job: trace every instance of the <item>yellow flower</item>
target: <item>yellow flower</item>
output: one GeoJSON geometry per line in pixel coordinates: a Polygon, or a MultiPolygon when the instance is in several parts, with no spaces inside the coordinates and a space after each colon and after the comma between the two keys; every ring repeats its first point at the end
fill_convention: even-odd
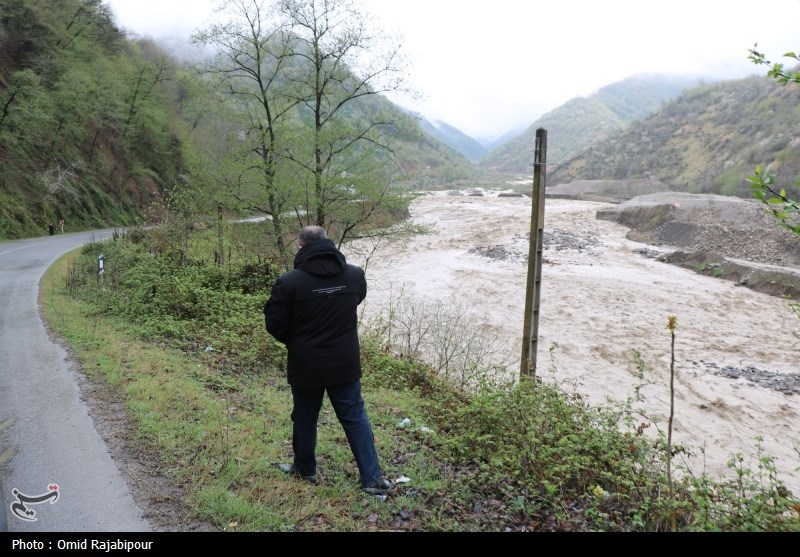
{"type": "Polygon", "coordinates": [[[677,327],[677,316],[668,316],[668,323],[667,327],[670,331],[674,331],[677,327]]]}
{"type": "Polygon", "coordinates": [[[597,485],[592,489],[592,493],[597,497],[600,498],[604,498],[608,496],[610,494],[598,485],[597,485]]]}

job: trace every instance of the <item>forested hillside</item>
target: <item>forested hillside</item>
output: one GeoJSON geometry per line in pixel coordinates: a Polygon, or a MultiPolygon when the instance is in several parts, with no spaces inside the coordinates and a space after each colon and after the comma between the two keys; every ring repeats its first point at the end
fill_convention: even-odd
{"type": "Polygon", "coordinates": [[[149,41],[130,42],[116,29],[109,8],[97,1],[67,0],[53,3],[16,0],[3,3],[0,18],[0,196],[0,238],[44,234],[48,222],[65,219],[68,228],[135,223],[144,206],[158,198],[167,185],[178,181],[187,168],[184,138],[189,126],[179,117],[180,79],[178,68],[149,41]]]}
{"type": "Polygon", "coordinates": [[[426,132],[462,154],[472,161],[477,161],[486,153],[487,149],[481,145],[478,141],[468,136],[456,128],[440,120],[435,122],[431,122],[420,115],[417,116],[422,128],[426,132]]]}
{"type": "MultiPolygon", "coordinates": [[[[214,79],[214,73],[177,62],[150,39],[130,38],[118,29],[111,9],[100,0],[64,0],[56,3],[37,0],[9,0],[0,6],[0,239],[46,234],[48,222],[66,221],[66,231],[144,222],[166,206],[183,203],[182,210],[196,218],[203,213],[270,212],[264,169],[252,163],[266,145],[253,131],[266,128],[243,99],[268,92],[243,82],[242,73],[252,68],[240,68],[235,81],[224,84],[214,79]]],[[[306,98],[297,97],[273,152],[282,166],[269,169],[301,200],[309,186],[339,201],[344,190],[358,200],[367,194],[354,191],[381,182],[386,187],[428,180],[445,183],[469,177],[472,171],[469,161],[451,148],[423,133],[418,123],[404,117],[400,110],[369,88],[368,82],[334,118],[330,116],[309,136],[314,120],[306,98]],[[314,139],[331,144],[331,160],[308,165],[304,157],[315,149],[314,139]],[[338,143],[322,133],[338,134],[338,143]]],[[[283,36],[284,44],[272,43],[259,71],[265,76],[275,69],[276,60],[294,57],[292,80],[312,76],[302,62],[302,29],[296,28],[294,35],[283,36]]],[[[279,98],[278,86],[289,84],[287,77],[273,73],[269,93],[279,98]]],[[[357,74],[332,76],[351,87],[358,83],[357,74]]],[[[259,17],[268,28],[267,12],[251,14],[232,14],[232,18],[259,17]]],[[[323,102],[339,102],[338,93],[327,92],[323,102]]],[[[329,57],[317,68],[324,71],[336,61],[329,57]]],[[[341,59],[336,71],[351,72],[341,59]]],[[[299,201],[282,209],[299,209],[299,201]]],[[[343,227],[354,226],[345,215],[343,227]]]]}
{"type": "Polygon", "coordinates": [[[551,166],[548,181],[553,185],[577,180],[654,178],[675,190],[696,193],[717,193],[749,197],[751,185],[746,180],[758,165],[776,176],[779,183],[789,187],[800,172],[800,153],[796,131],[800,125],[800,88],[784,87],[765,77],[754,77],[697,87],[665,105],[660,111],[592,146],[568,161],[551,166]]]}
{"type": "Polygon", "coordinates": [[[482,169],[510,174],[527,174],[531,172],[536,130],[542,127],[548,131],[548,163],[555,164],[565,161],[589,146],[599,142],[613,133],[624,128],[632,122],[656,111],[668,100],[676,97],[694,81],[687,78],[659,76],[636,76],[605,86],[589,97],[577,97],[544,115],[529,126],[525,132],[486,154],[479,163],[482,169]]]}

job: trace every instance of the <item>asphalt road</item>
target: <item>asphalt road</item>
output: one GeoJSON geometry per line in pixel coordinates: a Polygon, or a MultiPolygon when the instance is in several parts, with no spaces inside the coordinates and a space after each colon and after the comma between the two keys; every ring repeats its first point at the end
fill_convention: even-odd
{"type": "Polygon", "coordinates": [[[135,502],[130,489],[98,432],[80,395],[77,376],[65,350],[49,338],[38,311],[39,283],[46,269],[62,255],[84,244],[110,237],[113,230],[73,233],[0,243],[0,405],[0,475],[9,532],[150,532],[152,528],[135,502]]]}

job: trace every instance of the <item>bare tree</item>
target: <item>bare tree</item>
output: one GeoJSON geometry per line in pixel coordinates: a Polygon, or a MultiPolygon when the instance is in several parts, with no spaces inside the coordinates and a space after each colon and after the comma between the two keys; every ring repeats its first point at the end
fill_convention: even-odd
{"type": "Polygon", "coordinates": [[[293,56],[288,33],[279,23],[272,6],[260,0],[225,0],[215,11],[221,20],[192,35],[193,44],[215,47],[217,54],[213,61],[202,68],[203,73],[211,78],[225,99],[234,104],[241,117],[239,129],[234,129],[231,144],[241,147],[241,151],[233,150],[233,163],[225,167],[226,176],[222,179],[228,186],[229,192],[249,209],[269,215],[274,243],[280,257],[284,260],[289,259],[284,238],[284,214],[287,209],[287,192],[282,188],[278,177],[282,145],[289,132],[289,121],[298,102],[296,96],[286,94],[284,73],[293,56]],[[241,187],[253,181],[257,183],[257,188],[241,187]]]}
{"type": "Polygon", "coordinates": [[[80,200],[80,194],[76,184],[78,177],[76,170],[77,164],[72,164],[66,168],[58,159],[54,159],[52,166],[41,172],[37,176],[39,181],[44,187],[44,192],[43,199],[48,202],[53,202],[61,195],[76,201],[80,200]]]}
{"type": "Polygon", "coordinates": [[[366,330],[382,340],[386,347],[403,356],[426,362],[444,378],[461,389],[470,390],[510,383],[514,375],[509,371],[517,362],[510,356],[513,352],[511,344],[497,332],[481,322],[479,318],[463,299],[451,297],[444,299],[411,299],[401,286],[398,292],[391,292],[380,313],[363,324],[366,330]]]}
{"type": "Polygon", "coordinates": [[[219,54],[201,70],[214,81],[219,92],[241,117],[239,127],[231,130],[228,150],[216,181],[224,185],[228,193],[239,205],[268,215],[277,251],[284,261],[290,260],[285,240],[297,228],[313,223],[321,225],[340,243],[363,235],[363,224],[375,221],[377,216],[403,206],[404,198],[391,187],[392,176],[386,171],[392,153],[387,134],[390,129],[403,129],[406,116],[380,94],[392,91],[402,91],[405,63],[396,40],[372,30],[368,16],[351,0],[235,0],[224,0],[216,11],[220,20],[193,35],[193,43],[213,47],[219,54]]]}
{"type": "Polygon", "coordinates": [[[335,229],[340,238],[352,233],[355,226],[370,218],[375,210],[389,201],[388,177],[381,183],[376,167],[380,166],[379,153],[392,153],[384,133],[404,117],[379,96],[383,93],[406,91],[404,84],[406,63],[397,40],[376,30],[367,13],[353,0],[279,0],[279,9],[286,25],[293,33],[293,53],[303,61],[288,74],[296,100],[302,108],[303,118],[311,122],[308,139],[292,144],[295,148],[289,156],[309,176],[305,183],[307,204],[306,222],[335,229]]]}

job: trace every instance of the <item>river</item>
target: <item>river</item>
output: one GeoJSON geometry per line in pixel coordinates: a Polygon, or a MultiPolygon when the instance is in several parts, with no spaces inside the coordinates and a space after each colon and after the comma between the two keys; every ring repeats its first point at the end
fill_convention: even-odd
{"type": "MultiPolygon", "coordinates": [[[[730,282],[702,275],[643,256],[656,248],[627,240],[625,226],[595,218],[596,210],[610,206],[606,203],[547,199],[545,210],[546,245],[543,256],[537,361],[537,375],[569,392],[578,392],[594,405],[641,396],[632,406],[664,432],[670,409],[670,333],[666,326],[669,315],[677,317],[675,345],[675,399],[674,440],[691,448],[693,455],[681,455],[678,464],[698,473],[731,474],[726,464],[735,452],[745,455],[745,464],[755,471],[757,438],[765,455],[773,457],[781,478],[796,494],[800,492],[800,431],[797,426],[800,409],[800,395],[755,383],[753,376],[775,376],[797,380],[800,369],[800,322],[786,300],[753,291],[730,282]]],[[[415,307],[422,313],[452,308],[459,312],[451,332],[476,329],[495,362],[507,364],[510,378],[519,371],[526,286],[530,198],[488,194],[480,196],[439,192],[420,197],[411,207],[411,221],[429,232],[387,242],[363,242],[344,249],[349,261],[366,267],[369,293],[363,305],[363,323],[372,322],[390,307],[415,307]]],[[[413,326],[419,328],[424,319],[419,317],[413,326]]]]}

